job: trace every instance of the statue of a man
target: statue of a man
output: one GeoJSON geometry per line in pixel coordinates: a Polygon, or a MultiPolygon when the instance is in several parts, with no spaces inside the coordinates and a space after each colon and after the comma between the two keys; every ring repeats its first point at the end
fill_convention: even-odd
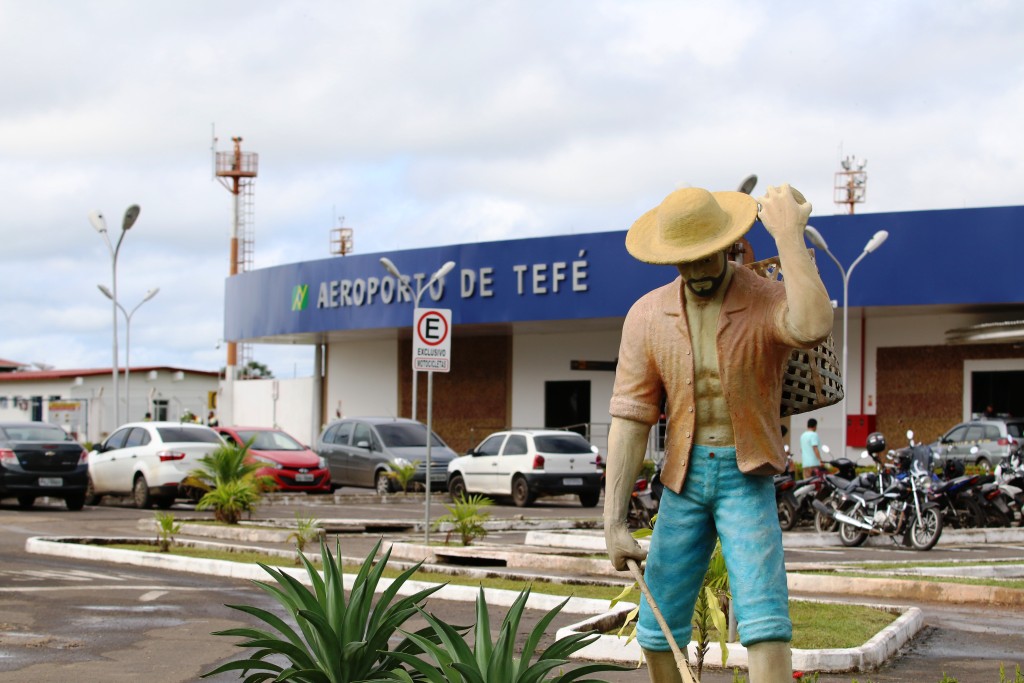
{"type": "MultiPolygon", "coordinates": [[[[772,475],[785,469],[785,456],[779,425],[783,369],[793,348],[812,348],[829,336],[834,318],[829,298],[805,246],[803,233],[811,208],[799,193],[784,184],[757,200],[740,192],[711,192],[695,188],[677,190],[636,222],[627,233],[626,248],[635,258],[648,263],[677,265],[680,277],[638,299],[625,318],[612,399],[606,480],[605,530],[609,556],[616,569],[626,570],[626,559],[644,560],[646,554],[631,536],[626,522],[629,497],[644,460],[649,431],[667,402],[666,454],[661,476],[665,487],[645,569],[646,582],[681,647],[690,641],[691,615],[717,537],[721,537],[742,644],[747,648],[751,683],[791,682],[791,631],[781,532],[777,518],[772,475]],[[776,242],[784,282],[773,282],[727,260],[726,252],[759,218],[776,242]]],[[[672,652],[646,601],[642,601],[637,634],[653,682],[668,683],[681,680],[672,652]]]]}

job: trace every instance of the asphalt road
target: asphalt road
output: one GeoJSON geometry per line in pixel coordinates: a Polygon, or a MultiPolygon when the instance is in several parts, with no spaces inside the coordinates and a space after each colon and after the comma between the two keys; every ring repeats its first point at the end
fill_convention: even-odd
{"type": "MultiPolygon", "coordinates": [[[[225,603],[253,604],[268,608],[273,606],[265,594],[247,583],[220,578],[28,554],[23,550],[26,538],[37,535],[142,535],[136,521],[153,513],[103,504],[73,514],[54,504],[23,511],[5,501],[0,507],[0,681],[78,683],[146,680],[155,683],[192,681],[239,653],[231,638],[210,636],[212,631],[253,623],[244,615],[224,607],[225,603]]],[[[944,673],[965,681],[998,681],[999,662],[1007,663],[1012,679],[1013,663],[1024,663],[1024,639],[1016,612],[997,608],[918,604],[925,612],[926,629],[905,652],[881,670],[870,673],[821,676],[821,683],[859,681],[939,681],[944,673]]],[[[296,512],[321,518],[353,518],[397,521],[423,518],[423,502],[368,503],[362,498],[352,498],[351,504],[335,505],[330,497],[309,497],[301,505],[264,507],[258,517],[292,519],[296,512]]],[[[787,561],[834,561],[839,557],[916,559],[920,554],[885,548],[813,548],[787,552],[787,561]]],[[[586,510],[569,501],[552,501],[526,511],[505,505],[492,508],[494,518],[517,516],[599,518],[601,508],[586,510]]],[[[1024,557],[1024,549],[1013,544],[937,548],[928,557],[1024,557]]],[[[454,624],[472,624],[476,618],[471,603],[431,600],[428,609],[454,624]]],[[[602,676],[610,682],[647,681],[645,670],[602,676]]],[[[346,549],[370,548],[376,536],[345,536],[346,549]]],[[[732,674],[710,671],[703,676],[707,683],[732,681],[732,674]]],[[[521,630],[526,633],[543,613],[528,612],[521,630]]],[[[181,517],[205,516],[181,505],[174,511],[181,517]]],[[[492,628],[499,623],[504,614],[492,608],[492,628]]],[[[442,502],[432,506],[433,519],[445,512],[442,502]]],[[[559,617],[556,626],[572,622],[576,616],[559,617]]],[[[239,680],[224,674],[209,681],[239,680]]]]}

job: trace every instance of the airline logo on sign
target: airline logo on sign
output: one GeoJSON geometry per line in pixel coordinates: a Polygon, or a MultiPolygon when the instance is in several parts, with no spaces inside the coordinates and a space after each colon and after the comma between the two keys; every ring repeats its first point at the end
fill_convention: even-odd
{"type": "Polygon", "coordinates": [[[414,313],[414,330],[412,347],[413,355],[413,369],[418,371],[437,372],[449,372],[451,356],[451,309],[439,309],[417,308],[414,313]]]}

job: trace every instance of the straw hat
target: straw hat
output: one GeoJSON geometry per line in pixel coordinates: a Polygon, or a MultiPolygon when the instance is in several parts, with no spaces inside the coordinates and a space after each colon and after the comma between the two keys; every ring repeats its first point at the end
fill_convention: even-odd
{"type": "Polygon", "coordinates": [[[684,188],[671,193],[658,206],[642,215],[627,232],[626,247],[630,254],[641,261],[654,264],[674,264],[692,261],[728,248],[737,241],[750,229],[757,215],[757,201],[745,193],[733,191],[712,192],[697,188],[684,188]]]}

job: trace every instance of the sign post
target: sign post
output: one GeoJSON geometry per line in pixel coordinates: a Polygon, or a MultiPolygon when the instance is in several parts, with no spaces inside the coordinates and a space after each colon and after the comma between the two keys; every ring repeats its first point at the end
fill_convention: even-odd
{"type": "Polygon", "coordinates": [[[451,309],[416,308],[414,312],[414,325],[412,345],[413,357],[413,372],[422,371],[427,372],[427,415],[425,497],[425,544],[429,546],[432,463],[431,453],[433,436],[432,423],[432,396],[433,376],[434,372],[449,372],[451,357],[451,309]]]}

